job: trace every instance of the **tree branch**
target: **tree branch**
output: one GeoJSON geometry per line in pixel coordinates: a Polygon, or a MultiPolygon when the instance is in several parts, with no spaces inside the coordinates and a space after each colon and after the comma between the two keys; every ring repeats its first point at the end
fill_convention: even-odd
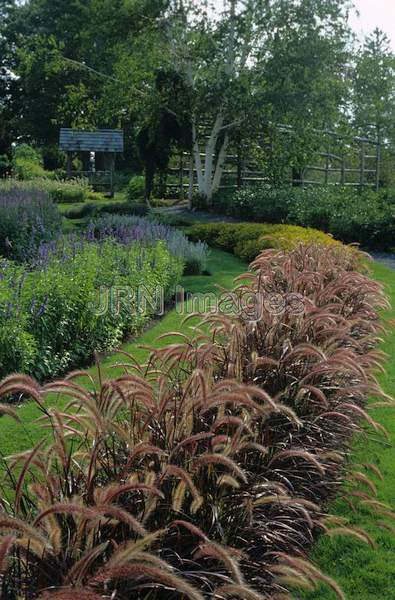
{"type": "MultiPolygon", "coordinates": [[[[62,56],[62,60],[66,62],[70,63],[79,68],[84,69],[102,78],[107,79],[119,84],[124,85],[124,82],[116,78],[109,75],[103,73],[81,62],[62,56]]],[[[146,97],[147,94],[137,88],[134,88],[134,91],[138,93],[141,97],[146,97]]]]}

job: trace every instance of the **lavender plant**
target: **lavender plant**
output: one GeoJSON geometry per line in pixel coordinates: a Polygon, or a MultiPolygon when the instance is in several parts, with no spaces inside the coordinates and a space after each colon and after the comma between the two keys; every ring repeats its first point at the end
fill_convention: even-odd
{"type": "Polygon", "coordinates": [[[148,245],[135,242],[125,245],[110,239],[98,241],[90,239],[89,231],[85,237],[61,237],[56,241],[41,244],[33,261],[22,267],[10,261],[4,261],[0,267],[0,372],[3,376],[15,370],[33,374],[41,380],[63,373],[73,366],[89,361],[95,351],[104,351],[118,346],[125,335],[137,332],[147,322],[156,307],[148,303],[136,305],[135,296],[138,290],[144,290],[145,296],[156,299],[159,290],[163,293],[164,301],[171,296],[182,273],[182,262],[169,252],[164,242],[148,245]],[[109,294],[118,289],[122,290],[115,305],[104,306],[99,293],[103,289],[109,294]]]}
{"type": "Polygon", "coordinates": [[[26,189],[22,187],[1,187],[0,192],[0,255],[21,262],[28,260],[34,257],[38,248],[42,242],[46,242],[56,238],[61,230],[61,216],[58,210],[51,200],[47,192],[38,188],[26,189]]]}
{"type": "Polygon", "coordinates": [[[190,242],[181,231],[175,228],[160,223],[152,219],[133,216],[119,215],[106,215],[91,223],[90,230],[99,240],[112,238],[123,244],[128,244],[134,241],[139,241],[147,244],[151,244],[161,240],[165,242],[171,254],[179,258],[184,262],[186,274],[198,274],[206,271],[208,253],[209,252],[207,244],[199,241],[195,243],[190,242]]]}

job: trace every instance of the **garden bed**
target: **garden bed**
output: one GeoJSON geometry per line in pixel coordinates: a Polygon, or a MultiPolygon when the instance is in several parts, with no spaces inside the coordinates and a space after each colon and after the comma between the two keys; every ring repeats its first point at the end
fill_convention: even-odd
{"type": "MultiPolygon", "coordinates": [[[[195,483],[195,488],[188,487],[191,485],[185,481],[181,471],[176,470],[176,461],[168,484],[161,486],[161,492],[165,494],[164,501],[167,507],[172,506],[172,511],[167,508],[163,513],[158,506],[159,514],[163,515],[166,532],[162,534],[160,543],[156,539],[152,545],[150,554],[145,554],[144,558],[136,556],[128,561],[132,567],[128,572],[128,583],[126,582],[123,585],[131,585],[136,592],[141,586],[155,582],[157,592],[156,597],[162,598],[161,591],[163,582],[158,571],[145,570],[145,575],[135,577],[137,562],[142,559],[145,565],[152,564],[152,561],[167,559],[161,563],[162,577],[172,573],[173,579],[167,578],[167,587],[178,589],[191,597],[200,598],[202,593],[213,585],[217,588],[223,587],[221,594],[225,594],[227,589],[232,590],[236,597],[258,597],[257,593],[246,587],[246,583],[258,590],[277,589],[278,591],[289,586],[292,580],[313,584],[316,580],[329,581],[304,560],[300,560],[300,553],[302,547],[305,550],[314,527],[320,523],[320,509],[308,503],[320,501],[328,498],[336,488],[331,483],[343,479],[343,470],[340,467],[344,459],[343,453],[347,453],[349,430],[334,414],[331,418],[322,404],[322,395],[311,388],[301,403],[295,401],[298,398],[298,387],[288,388],[286,381],[289,376],[293,382],[295,379],[291,370],[296,369],[297,381],[303,381],[303,372],[299,370],[307,368],[308,373],[312,368],[317,369],[317,380],[314,387],[319,390],[321,378],[325,390],[325,396],[336,413],[335,405],[353,423],[353,429],[359,425],[361,415],[358,408],[361,397],[359,392],[361,368],[366,363],[367,366],[370,354],[374,357],[374,349],[367,345],[364,354],[358,357],[359,368],[355,368],[349,360],[351,358],[350,352],[358,353],[361,344],[363,344],[365,327],[370,331],[368,336],[370,338],[371,328],[376,329],[374,312],[368,314],[359,308],[363,286],[368,290],[370,302],[381,304],[381,291],[362,276],[347,270],[350,257],[337,256],[335,248],[320,257],[321,270],[325,264],[331,264],[329,253],[335,261],[340,261],[333,272],[333,264],[322,281],[327,281],[328,293],[331,287],[331,280],[339,282],[339,269],[344,269],[344,291],[343,302],[347,296],[347,304],[352,315],[353,331],[359,333],[352,345],[347,351],[347,359],[338,338],[332,349],[332,353],[342,355],[344,381],[338,380],[339,368],[334,356],[330,359],[312,351],[303,368],[307,348],[302,348],[305,343],[303,337],[298,339],[298,344],[301,344],[300,352],[295,352],[292,342],[270,346],[270,338],[260,338],[259,330],[249,333],[248,319],[245,323],[245,334],[251,336],[248,346],[244,346],[242,328],[235,338],[224,320],[217,321],[215,328],[219,337],[215,348],[209,351],[212,352],[212,360],[205,361],[200,365],[199,356],[208,356],[209,346],[205,349],[203,337],[197,345],[185,343],[181,336],[178,344],[174,344],[167,349],[155,351],[149,366],[156,374],[158,368],[163,373],[163,383],[171,376],[172,389],[176,390],[179,385],[183,389],[184,383],[191,387],[189,393],[209,394],[208,399],[213,394],[212,385],[216,386],[219,382],[212,384],[210,377],[212,366],[217,365],[214,372],[220,367],[220,373],[224,368],[224,394],[227,389],[223,402],[227,408],[225,413],[229,418],[240,418],[239,411],[244,413],[245,425],[263,437],[254,451],[252,446],[243,459],[244,452],[239,456],[239,443],[252,443],[248,440],[249,435],[247,431],[241,435],[241,432],[234,439],[234,431],[229,441],[233,440],[234,448],[225,454],[228,457],[220,466],[208,460],[210,451],[198,444],[192,456],[207,458],[210,468],[202,467],[195,472],[184,463],[181,463],[195,483]],[[259,380],[255,376],[253,383],[259,385],[255,392],[249,387],[245,392],[243,386],[234,389],[231,387],[236,383],[226,382],[226,377],[240,377],[245,384],[251,385],[251,360],[255,362],[255,342],[264,343],[266,351],[260,348],[258,356],[267,356],[270,361],[257,365],[259,370],[259,380]],[[212,491],[214,497],[216,498],[215,505],[222,508],[218,511],[219,527],[213,527],[211,518],[207,522],[204,508],[212,491]],[[247,493],[253,503],[251,508],[254,521],[250,528],[244,509],[240,515],[238,503],[247,493]],[[255,556],[250,566],[250,550],[245,549],[243,540],[248,540],[248,549],[254,537],[253,547],[264,539],[266,551],[255,556]],[[320,447],[312,445],[313,423],[320,416],[329,422],[325,425],[322,423],[320,433],[320,447]],[[185,370],[190,358],[195,357],[192,362],[200,369],[203,369],[206,375],[203,379],[197,378],[197,372],[185,370]],[[280,367],[274,365],[279,350],[281,352],[281,368],[286,370],[276,374],[270,373],[280,367]],[[246,360],[232,360],[232,352],[246,353],[246,360]],[[347,410],[339,390],[347,383],[347,391],[344,392],[347,395],[347,410]],[[282,385],[282,402],[278,394],[274,394],[273,385],[282,385]],[[329,392],[327,377],[335,377],[332,383],[335,384],[334,392],[329,392]],[[275,398],[279,403],[275,412],[277,415],[271,414],[273,410],[270,397],[275,398]],[[172,563],[172,548],[181,559],[181,562],[172,563]],[[189,553],[196,545],[201,546],[198,555],[189,556],[189,553]],[[357,394],[359,400],[356,402],[351,397],[350,384],[357,394]],[[195,575],[191,575],[188,567],[189,561],[193,560],[195,575]],[[216,493],[211,486],[218,487],[217,477],[224,479],[216,493]],[[255,459],[262,454],[258,447],[268,448],[256,464],[255,459]],[[194,488],[197,494],[202,495],[203,503],[199,509],[198,496],[195,496],[194,488]],[[194,585],[197,576],[199,585],[194,592],[189,586],[194,585]],[[251,482],[251,476],[255,482],[252,488],[250,482],[246,488],[245,476],[251,482]],[[348,288],[347,277],[352,282],[352,291],[348,288]],[[236,405],[231,399],[233,395],[239,397],[236,405]],[[255,402],[259,403],[255,406],[250,404],[256,393],[255,402]],[[225,493],[226,484],[234,491],[225,493]],[[325,375],[318,374],[326,364],[325,375]],[[260,405],[267,416],[260,416],[260,405]],[[333,437],[334,430],[340,437],[337,441],[333,437]],[[282,554],[283,542],[286,544],[286,553],[282,554]],[[177,528],[178,534],[174,538],[173,527],[177,528]],[[273,540],[268,544],[267,536],[270,534],[273,540]],[[322,434],[325,440],[325,448],[322,448],[322,434]],[[230,522],[234,523],[231,532],[228,528],[230,522]],[[226,531],[226,544],[221,531],[226,531]],[[360,297],[356,305],[352,298],[360,297]],[[195,383],[186,384],[190,377],[195,383]],[[289,533],[280,533],[284,526],[283,532],[292,531],[290,538],[289,533]],[[270,393],[270,396],[260,394],[264,391],[270,393]],[[173,564],[173,570],[169,571],[169,564],[173,564]],[[333,371],[330,369],[331,360],[333,360],[333,371]],[[290,556],[296,552],[299,558],[290,556]],[[245,553],[241,556],[239,553],[241,549],[245,553]],[[244,530],[240,538],[238,532],[244,530]],[[202,575],[199,575],[199,570],[203,569],[202,575]],[[378,294],[375,301],[373,295],[378,294]],[[246,583],[241,582],[242,576],[246,583]],[[328,398],[335,394],[332,400],[328,398]],[[323,478],[323,468],[326,474],[323,478]],[[306,488],[307,479],[310,482],[306,488]],[[258,563],[258,556],[262,556],[258,563]],[[244,401],[244,392],[247,394],[244,401]],[[179,357],[175,363],[174,358],[179,357]],[[203,385],[203,380],[207,389],[203,385]]],[[[302,277],[292,277],[292,269],[287,271],[279,262],[276,271],[276,259],[273,254],[262,259],[257,269],[264,269],[269,279],[274,284],[274,289],[280,284],[280,288],[276,288],[284,292],[282,280],[286,281],[293,286],[288,291],[295,291],[295,283],[309,290],[309,282],[302,277]],[[266,267],[270,265],[269,272],[266,267]]],[[[116,385],[121,385],[124,395],[134,380],[134,386],[142,375],[139,370],[132,369],[131,378],[121,377],[116,385]]],[[[276,327],[281,327],[284,319],[297,319],[301,328],[298,326],[295,333],[303,333],[303,319],[300,321],[301,315],[294,315],[288,312],[280,318],[276,327]]],[[[222,458],[226,441],[223,433],[218,432],[218,446],[210,450],[222,458]]],[[[48,386],[47,392],[64,391],[74,396],[69,384],[48,386]]],[[[321,309],[325,312],[329,311],[334,319],[336,314],[335,305],[331,309],[325,301],[325,294],[321,302],[321,309]]],[[[131,487],[127,495],[119,498],[114,506],[124,507],[131,493],[133,495],[131,487]]],[[[135,466],[138,472],[145,472],[144,454],[135,466]]],[[[81,417],[85,411],[90,411],[88,399],[81,408],[81,417]]],[[[160,461],[161,469],[170,469],[169,461],[160,461]]],[[[236,318],[235,325],[244,327],[243,319],[236,318]]],[[[155,393],[156,387],[148,376],[147,385],[153,386],[152,391],[155,393]]],[[[335,522],[332,523],[332,535],[342,532],[337,531],[335,522]]],[[[114,392],[117,398],[116,387],[105,388],[115,390],[108,396],[109,401],[114,392]]],[[[71,525],[75,519],[70,512],[70,518],[65,519],[71,525]]],[[[369,541],[369,538],[359,531],[359,538],[369,541]]],[[[179,438],[178,433],[173,443],[179,444],[183,437],[179,438]]],[[[313,298],[312,293],[317,283],[316,282],[307,297],[313,298]]],[[[218,419],[217,408],[211,417],[218,419]]],[[[152,531],[148,521],[143,524],[152,531]]],[[[59,509],[54,505],[53,511],[56,514],[59,509]]],[[[327,299],[333,302],[333,296],[330,294],[327,299]]],[[[201,424],[193,435],[201,431],[201,424]]],[[[331,338],[326,338],[326,343],[330,345],[331,338]]],[[[276,329],[281,339],[281,329],[276,329]]],[[[289,332],[284,339],[285,342],[289,339],[289,332]]],[[[77,426],[74,417],[73,429],[77,426]]],[[[259,276],[259,282],[266,279],[259,276]]],[[[229,438],[230,431],[224,435],[229,438]]],[[[88,513],[84,518],[89,521],[88,513]]],[[[311,267],[312,257],[308,261],[311,267]]],[[[159,443],[159,439],[155,439],[155,444],[159,443]]],[[[335,583],[329,582],[336,589],[335,583]]],[[[229,316],[230,322],[235,319],[229,316]]],[[[258,327],[264,326],[263,321],[258,327]]],[[[79,429],[81,423],[77,420],[79,429]]],[[[166,453],[171,449],[166,447],[166,453]]],[[[157,486],[160,483],[155,479],[157,486]]],[[[75,502],[75,493],[72,502],[75,502]]],[[[148,410],[147,418],[151,412],[148,410]]],[[[183,421],[176,425],[179,427],[183,421]]],[[[15,381],[16,388],[19,384],[15,381]]],[[[68,513],[68,508],[63,509],[68,513]]],[[[297,259],[297,263],[300,262],[300,258],[297,259]]],[[[167,481],[167,477],[164,478],[164,482],[167,481]]]]}
{"type": "Polygon", "coordinates": [[[1,196],[0,204],[2,255],[0,265],[0,376],[17,371],[31,374],[42,381],[58,376],[74,367],[89,364],[95,352],[104,352],[119,346],[127,335],[133,335],[142,330],[155,312],[163,313],[165,303],[173,297],[182,272],[197,273],[205,269],[207,250],[206,245],[190,243],[181,232],[151,220],[115,215],[108,215],[91,223],[87,229],[70,235],[62,235],[60,213],[44,190],[17,188],[11,188],[1,196]]]}

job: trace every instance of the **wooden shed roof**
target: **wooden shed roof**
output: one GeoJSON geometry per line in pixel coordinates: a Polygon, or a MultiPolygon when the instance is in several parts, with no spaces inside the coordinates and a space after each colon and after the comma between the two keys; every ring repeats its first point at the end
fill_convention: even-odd
{"type": "Polygon", "coordinates": [[[104,129],[93,131],[83,131],[66,128],[60,129],[59,145],[62,150],[69,151],[113,152],[122,153],[124,148],[123,130],[104,129]]]}

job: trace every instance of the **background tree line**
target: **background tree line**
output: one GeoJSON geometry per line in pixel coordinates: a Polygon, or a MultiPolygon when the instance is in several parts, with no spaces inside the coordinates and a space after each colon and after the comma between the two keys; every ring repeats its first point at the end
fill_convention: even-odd
{"type": "Polygon", "coordinates": [[[224,0],[223,4],[185,0],[28,0],[22,4],[13,0],[0,0],[0,155],[9,155],[12,142],[23,141],[42,148],[46,168],[56,168],[61,160],[57,148],[59,127],[122,127],[126,133],[126,150],[122,165],[136,171],[145,166],[148,186],[152,186],[153,173],[166,170],[172,149],[185,150],[192,154],[200,194],[210,199],[218,189],[227,153],[232,144],[241,144],[255,150],[275,181],[281,181],[286,167],[302,170],[323,142],[319,130],[331,129],[351,138],[355,133],[377,137],[390,144],[394,141],[394,56],[384,32],[374,31],[362,44],[355,40],[348,24],[351,3],[338,0],[224,0]],[[294,133],[284,141],[276,127],[280,124],[293,127],[294,133]]]}

